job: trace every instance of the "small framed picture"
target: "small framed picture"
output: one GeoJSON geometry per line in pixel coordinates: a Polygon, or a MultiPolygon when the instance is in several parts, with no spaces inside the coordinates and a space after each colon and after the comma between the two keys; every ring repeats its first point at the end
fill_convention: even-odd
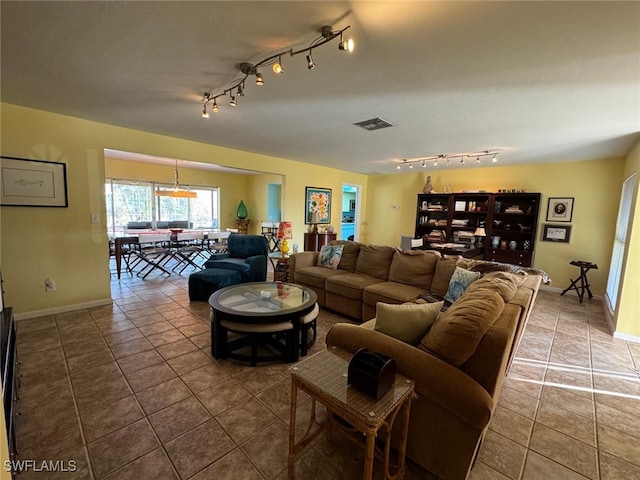
{"type": "Polygon", "coordinates": [[[572,222],[572,216],[574,197],[551,197],[548,201],[548,207],[546,221],[555,222],[572,222]]]}
{"type": "Polygon", "coordinates": [[[547,241],[561,242],[568,243],[570,239],[571,226],[564,225],[560,225],[544,224],[542,240],[547,241]]]}

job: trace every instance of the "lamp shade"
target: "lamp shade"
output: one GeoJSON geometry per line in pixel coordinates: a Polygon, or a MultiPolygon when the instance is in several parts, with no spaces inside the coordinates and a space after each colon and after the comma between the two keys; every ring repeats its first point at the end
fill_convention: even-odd
{"type": "Polygon", "coordinates": [[[279,224],[278,229],[277,238],[282,239],[292,239],[292,226],[291,222],[287,221],[280,221],[279,224]]]}
{"type": "Polygon", "coordinates": [[[486,233],[484,228],[480,227],[478,227],[474,233],[473,235],[475,236],[482,237],[486,237],[486,233]]]}

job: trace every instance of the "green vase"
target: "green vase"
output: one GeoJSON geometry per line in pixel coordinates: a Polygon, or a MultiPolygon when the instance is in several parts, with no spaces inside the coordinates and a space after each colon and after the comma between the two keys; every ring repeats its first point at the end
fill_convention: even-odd
{"type": "Polygon", "coordinates": [[[246,219],[248,216],[248,212],[246,207],[243,201],[241,200],[240,204],[238,205],[237,212],[237,218],[240,219],[246,219]]]}

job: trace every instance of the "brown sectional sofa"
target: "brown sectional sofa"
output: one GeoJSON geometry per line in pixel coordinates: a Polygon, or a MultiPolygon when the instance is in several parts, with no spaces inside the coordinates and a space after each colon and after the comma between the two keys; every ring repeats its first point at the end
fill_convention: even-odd
{"type": "MultiPolygon", "coordinates": [[[[417,397],[412,404],[406,456],[442,479],[463,479],[467,477],[498,401],[504,379],[517,347],[543,276],[497,272],[487,274],[470,285],[462,296],[438,317],[419,345],[411,345],[374,330],[375,319],[360,325],[344,323],[335,325],[327,334],[327,345],[352,352],[362,347],[394,358],[399,372],[415,380],[417,397]]],[[[375,302],[398,304],[408,302],[422,303],[444,295],[456,266],[490,272],[495,263],[439,255],[435,252],[401,252],[389,247],[361,245],[346,241],[347,262],[336,270],[315,266],[316,252],[305,252],[291,256],[292,281],[311,287],[317,293],[320,305],[359,320],[368,320],[375,316],[375,302]]],[[[399,441],[394,430],[394,442],[399,441]]]]}

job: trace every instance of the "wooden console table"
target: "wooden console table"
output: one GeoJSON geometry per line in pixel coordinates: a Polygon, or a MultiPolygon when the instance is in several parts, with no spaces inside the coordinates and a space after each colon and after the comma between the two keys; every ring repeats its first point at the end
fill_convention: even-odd
{"type": "Polygon", "coordinates": [[[320,251],[321,247],[326,244],[333,240],[336,240],[336,233],[304,233],[304,251],[320,251]]]}

